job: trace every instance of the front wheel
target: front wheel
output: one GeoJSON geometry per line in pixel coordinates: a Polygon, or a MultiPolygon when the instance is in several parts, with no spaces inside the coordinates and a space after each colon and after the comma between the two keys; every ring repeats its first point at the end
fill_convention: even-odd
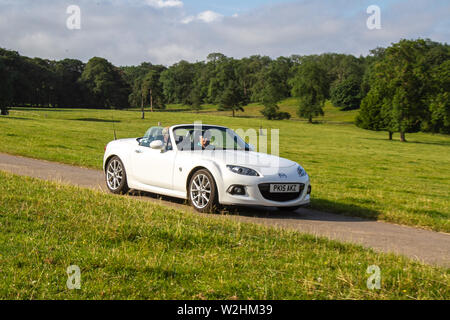
{"type": "Polygon", "coordinates": [[[111,158],[107,165],[105,174],[107,187],[108,187],[109,191],[115,194],[126,194],[129,190],[127,183],[127,178],[125,168],[122,162],[119,157],[115,156],[111,158]]]}
{"type": "Polygon", "coordinates": [[[218,202],[217,189],[213,178],[209,171],[203,169],[196,172],[192,177],[189,184],[189,201],[192,206],[198,211],[203,213],[208,212],[215,212],[218,206],[218,202]]]}

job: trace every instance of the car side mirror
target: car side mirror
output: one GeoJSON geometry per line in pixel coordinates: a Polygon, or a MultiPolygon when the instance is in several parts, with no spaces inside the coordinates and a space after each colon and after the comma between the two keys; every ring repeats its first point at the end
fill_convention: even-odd
{"type": "Polygon", "coordinates": [[[252,144],[248,144],[249,148],[249,151],[255,151],[255,146],[252,144]]]}
{"type": "Polygon", "coordinates": [[[151,149],[162,150],[164,146],[163,142],[160,140],[156,140],[150,143],[150,147],[151,149]]]}

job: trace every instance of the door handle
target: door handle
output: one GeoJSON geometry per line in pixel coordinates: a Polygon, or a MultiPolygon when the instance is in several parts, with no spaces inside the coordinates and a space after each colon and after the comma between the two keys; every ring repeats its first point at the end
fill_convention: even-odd
{"type": "Polygon", "coordinates": [[[136,152],[134,153],[138,153],[139,154],[143,152],[143,151],[138,149],[134,151],[136,152]]]}

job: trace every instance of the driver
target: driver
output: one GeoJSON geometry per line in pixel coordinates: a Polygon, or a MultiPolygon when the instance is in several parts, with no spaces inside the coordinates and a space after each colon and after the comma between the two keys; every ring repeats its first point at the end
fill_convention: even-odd
{"type": "Polygon", "coordinates": [[[199,146],[203,149],[204,149],[208,148],[211,144],[212,140],[211,135],[209,131],[207,131],[203,133],[204,134],[200,136],[198,142],[198,146],[199,146]]]}
{"type": "Polygon", "coordinates": [[[200,136],[199,142],[200,146],[204,149],[208,147],[210,144],[210,139],[208,137],[204,136],[200,136]]]}

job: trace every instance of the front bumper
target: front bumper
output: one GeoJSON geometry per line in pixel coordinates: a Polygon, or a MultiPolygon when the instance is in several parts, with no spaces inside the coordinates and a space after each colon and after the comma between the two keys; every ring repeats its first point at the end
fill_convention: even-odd
{"type": "Polygon", "coordinates": [[[234,173],[228,174],[224,177],[224,186],[223,191],[219,196],[219,202],[224,205],[252,205],[272,207],[286,207],[306,205],[310,203],[310,195],[307,193],[310,186],[310,181],[308,175],[300,178],[295,170],[295,174],[291,174],[282,179],[277,175],[266,176],[262,177],[256,177],[240,176],[234,173]],[[262,193],[259,186],[263,184],[272,184],[270,183],[287,184],[302,184],[304,185],[298,197],[292,200],[286,201],[275,201],[267,199],[262,193]],[[245,187],[245,195],[233,195],[227,190],[234,185],[240,185],[245,187]]]}

